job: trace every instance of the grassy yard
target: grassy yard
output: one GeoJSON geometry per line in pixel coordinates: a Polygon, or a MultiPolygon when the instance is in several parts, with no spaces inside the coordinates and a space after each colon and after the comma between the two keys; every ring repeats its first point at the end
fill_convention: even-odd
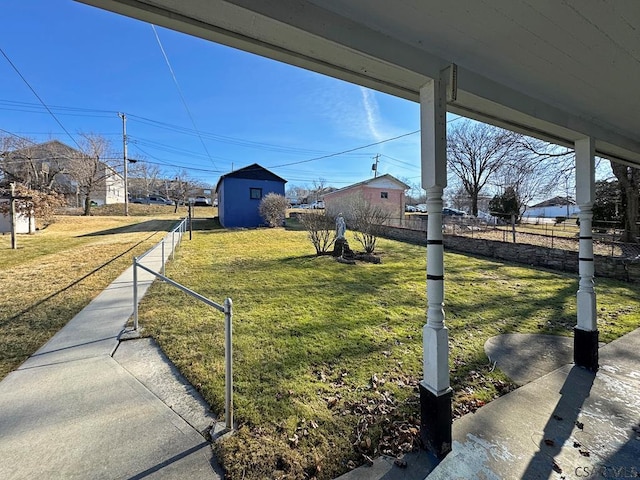
{"type": "MultiPolygon", "coordinates": [[[[417,387],[422,371],[421,331],[426,318],[425,248],[384,239],[379,242],[380,265],[360,263],[354,266],[342,264],[329,257],[316,257],[304,231],[282,228],[228,231],[220,229],[198,232],[190,242],[184,242],[167,275],[220,303],[228,296],[234,300],[234,335],[235,413],[240,429],[216,447],[230,479],[295,478],[330,479],[380,453],[398,454],[414,447],[417,442],[419,409],[417,387]]],[[[446,311],[451,340],[451,369],[455,416],[466,414],[514,387],[498,369],[493,369],[483,351],[485,339],[500,333],[531,332],[570,335],[575,322],[576,277],[450,253],[446,254],[446,311]]],[[[139,324],[159,341],[163,349],[205,397],[215,411],[222,414],[224,401],[223,315],[198,304],[165,284],[155,284],[142,302],[139,324]]],[[[637,286],[606,280],[597,281],[601,338],[606,343],[640,325],[637,286]]],[[[358,245],[349,237],[352,248],[358,245]]]]}
{"type": "Polygon", "coordinates": [[[95,216],[90,217],[70,216],[58,216],[54,223],[32,235],[17,235],[18,250],[10,249],[10,235],[0,236],[0,284],[4,286],[0,293],[0,380],[43,344],[132,263],[133,256],[142,253],[160,240],[165,232],[175,224],[176,215],[171,210],[149,217],[135,216],[131,217],[95,216]]]}

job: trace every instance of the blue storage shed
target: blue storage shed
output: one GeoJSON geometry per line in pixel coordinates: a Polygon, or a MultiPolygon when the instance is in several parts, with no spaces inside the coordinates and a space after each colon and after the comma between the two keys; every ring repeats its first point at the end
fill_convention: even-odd
{"type": "Polygon", "coordinates": [[[218,209],[219,220],[222,226],[227,228],[242,227],[248,228],[257,227],[265,223],[259,213],[259,206],[263,197],[270,193],[274,193],[284,196],[286,180],[257,164],[253,164],[221,176],[216,186],[216,191],[218,199],[218,209]]]}

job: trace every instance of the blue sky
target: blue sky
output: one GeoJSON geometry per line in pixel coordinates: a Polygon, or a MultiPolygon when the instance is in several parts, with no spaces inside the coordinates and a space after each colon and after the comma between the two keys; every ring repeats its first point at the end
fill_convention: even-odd
{"type": "Polygon", "coordinates": [[[220,174],[256,162],[288,180],[288,185],[309,186],[321,178],[329,185],[340,187],[372,177],[372,158],[380,153],[379,173],[388,173],[414,183],[419,183],[419,134],[413,134],[346,154],[312,161],[307,160],[365,146],[419,130],[419,108],[417,104],[159,27],[155,27],[194,122],[184,106],[151,25],[68,0],[8,0],[2,3],[3,26],[0,30],[0,47],[65,128],[59,125],[4,57],[0,55],[0,129],[41,142],[54,138],[75,147],[65,130],[77,139],[80,132],[101,134],[111,140],[117,156],[122,152],[122,123],[116,112],[126,113],[130,158],[143,158],[160,166],[169,177],[185,167],[192,177],[215,184],[220,174]],[[199,138],[193,123],[203,136],[199,138]]]}

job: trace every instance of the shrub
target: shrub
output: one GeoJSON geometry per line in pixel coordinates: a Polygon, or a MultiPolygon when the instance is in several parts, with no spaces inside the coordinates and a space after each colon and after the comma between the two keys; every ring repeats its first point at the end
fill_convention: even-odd
{"type": "Polygon", "coordinates": [[[259,212],[261,216],[270,227],[274,227],[283,225],[286,215],[286,210],[288,207],[288,202],[284,196],[273,193],[269,193],[260,201],[259,212]]]}
{"type": "Polygon", "coordinates": [[[380,235],[390,217],[390,211],[379,205],[374,205],[360,196],[352,199],[348,204],[345,216],[347,222],[347,226],[354,231],[354,237],[362,246],[366,253],[370,254],[374,253],[378,236],[380,235]]]}
{"type": "Polygon", "coordinates": [[[335,221],[333,217],[328,215],[323,211],[313,211],[300,216],[301,222],[307,231],[309,239],[312,243],[316,250],[317,255],[326,254],[332,246],[335,240],[335,221]]]}

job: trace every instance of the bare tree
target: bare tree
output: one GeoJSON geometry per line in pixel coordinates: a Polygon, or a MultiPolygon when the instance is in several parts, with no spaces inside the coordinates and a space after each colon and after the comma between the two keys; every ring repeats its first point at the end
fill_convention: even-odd
{"type": "Polygon", "coordinates": [[[91,195],[102,189],[106,189],[107,178],[113,177],[119,174],[108,163],[111,148],[108,140],[101,136],[93,134],[81,134],[80,144],[81,150],[68,163],[68,170],[70,175],[77,183],[78,190],[83,199],[84,211],[84,215],[91,215],[91,195]]]}
{"type": "Polygon", "coordinates": [[[412,181],[409,177],[399,177],[399,180],[408,185],[409,185],[409,189],[406,194],[407,203],[426,203],[426,191],[422,187],[419,182],[412,181]]]}
{"type": "Polygon", "coordinates": [[[325,178],[320,178],[313,181],[313,188],[310,193],[313,197],[314,201],[322,200],[322,196],[325,192],[327,182],[325,178]]]}
{"type": "Polygon", "coordinates": [[[611,168],[618,181],[621,191],[624,196],[626,201],[624,219],[625,231],[622,239],[624,242],[637,243],[639,239],[639,231],[637,222],[640,203],[640,170],[635,168],[611,161],[611,168]]]}
{"type": "Polygon", "coordinates": [[[509,161],[522,155],[522,148],[519,134],[485,124],[469,121],[458,122],[449,130],[447,140],[447,156],[448,164],[452,172],[460,179],[462,186],[470,198],[471,202],[471,213],[477,216],[478,208],[478,197],[483,188],[485,188],[494,174],[509,161]]]}
{"type": "Polygon", "coordinates": [[[2,176],[5,182],[14,182],[19,183],[30,189],[45,192],[51,191],[55,187],[59,190],[60,185],[54,185],[58,174],[66,173],[66,164],[72,149],[57,141],[51,141],[41,144],[27,138],[15,136],[0,137],[0,149],[2,176]]]}
{"type": "Polygon", "coordinates": [[[526,210],[526,206],[536,197],[550,196],[555,192],[562,191],[564,197],[568,199],[575,190],[575,153],[573,149],[562,147],[537,139],[520,135],[520,143],[524,151],[517,162],[509,162],[507,169],[512,171],[509,186],[513,186],[523,206],[521,214],[526,210]]]}
{"type": "Polygon", "coordinates": [[[138,160],[136,163],[129,167],[129,193],[131,193],[132,197],[147,197],[159,189],[160,185],[160,179],[161,171],[159,166],[150,164],[142,160],[138,160]]]}
{"type": "Polygon", "coordinates": [[[296,199],[298,203],[302,203],[304,198],[308,197],[309,193],[308,188],[302,186],[292,185],[287,188],[285,193],[287,198],[296,199]]]}

